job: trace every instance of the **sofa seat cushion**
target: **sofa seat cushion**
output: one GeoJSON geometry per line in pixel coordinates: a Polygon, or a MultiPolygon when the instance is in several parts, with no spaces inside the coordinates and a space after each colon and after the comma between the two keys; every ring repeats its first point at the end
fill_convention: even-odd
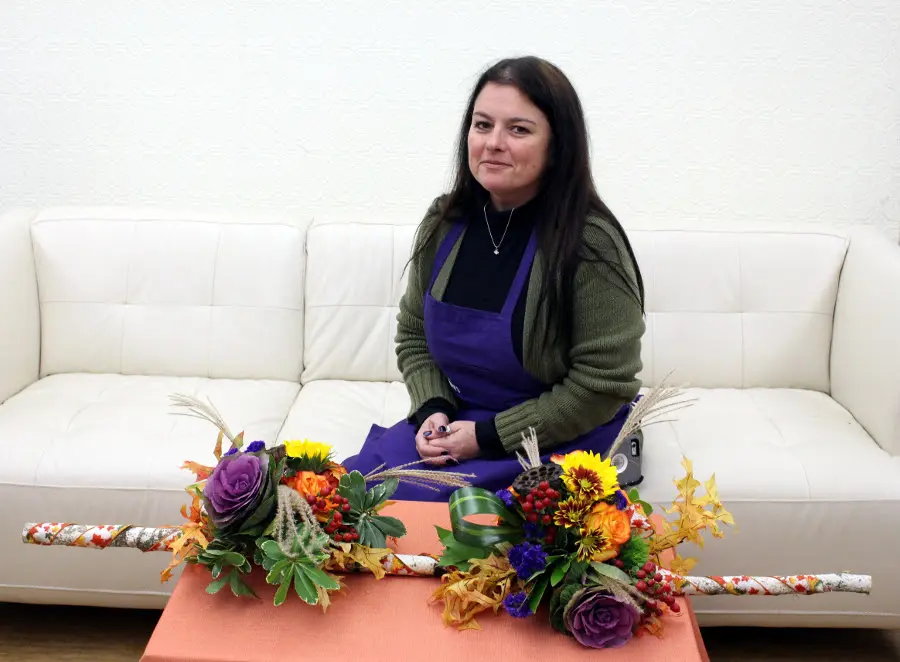
{"type": "Polygon", "coordinates": [[[283,439],[301,439],[306,438],[329,444],[334,449],[335,460],[340,462],[358,452],[373,424],[389,427],[406,417],[410,404],[410,400],[404,385],[399,382],[376,382],[328,380],[312,381],[303,386],[279,436],[283,439]]]}
{"type": "Polygon", "coordinates": [[[666,499],[671,491],[669,482],[657,482],[656,478],[679,470],[682,453],[693,461],[695,473],[702,477],[715,473],[724,500],[766,500],[827,501],[900,499],[900,481],[888,454],[877,445],[853,416],[827,394],[812,391],[785,389],[688,389],[683,399],[693,399],[693,405],[664,417],[672,421],[649,425],[645,433],[645,474],[649,481],[645,488],[653,498],[666,499]]]}
{"type": "MultiPolygon", "coordinates": [[[[704,482],[714,473],[722,502],[735,517],[737,528],[726,527],[724,539],[712,541],[702,549],[690,544],[682,545],[681,554],[699,559],[694,574],[787,574],[849,571],[873,575],[876,588],[872,595],[830,594],[794,600],[773,597],[786,612],[774,613],[771,605],[761,605],[758,599],[739,599],[727,596],[694,599],[699,618],[706,624],[784,625],[789,610],[792,625],[848,626],[856,614],[882,619],[884,627],[895,627],[900,618],[895,595],[900,594],[900,576],[892,571],[889,550],[900,547],[900,463],[881,449],[847,411],[825,393],[791,389],[686,389],[684,398],[694,400],[692,406],[663,417],[666,421],[649,425],[645,430],[644,481],[639,487],[642,497],[659,509],[669,507],[678,494],[673,482],[683,477],[682,456],[692,460],[695,478],[704,482]]],[[[357,453],[373,423],[388,427],[405,416],[410,402],[403,384],[322,380],[305,385],[292,408],[280,437],[308,438],[332,444],[338,461],[357,453]]]]}
{"type": "Polygon", "coordinates": [[[110,606],[154,606],[154,599],[170,593],[175,581],[160,586],[158,572],[168,564],[167,554],[142,554],[128,550],[86,550],[36,547],[23,544],[19,536],[26,521],[64,521],[88,524],[121,524],[164,525],[181,523],[179,508],[190,500],[183,488],[193,480],[191,472],[178,468],[188,459],[212,465],[217,432],[211,423],[175,413],[181,410],[171,406],[169,395],[179,393],[211,400],[235,434],[244,429],[246,441],[263,440],[272,446],[300,387],[293,382],[83,374],[63,374],[43,378],[0,406],[0,443],[4,458],[0,470],[0,555],[9,566],[20,568],[14,585],[0,586],[0,600],[54,601],[53,589],[28,587],[54,587],[56,591],[108,592],[110,606]]]}

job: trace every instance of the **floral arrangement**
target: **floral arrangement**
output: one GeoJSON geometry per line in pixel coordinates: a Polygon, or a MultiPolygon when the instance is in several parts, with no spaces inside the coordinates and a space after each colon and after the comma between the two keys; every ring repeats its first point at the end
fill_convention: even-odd
{"type": "MultiPolygon", "coordinates": [[[[648,518],[653,508],[640,499],[638,489],[624,490],[618,485],[618,472],[609,460],[586,450],[551,456],[547,463],[541,461],[533,431],[522,443],[527,457],[518,456],[523,469],[511,486],[495,493],[476,487],[463,487],[452,494],[449,502],[451,530],[437,528],[445,550],[438,563],[449,569],[433,598],[444,603],[444,623],[464,629],[480,627],[474,619],[479,612],[504,610],[512,618],[529,618],[545,606],[552,628],[575,638],[583,646],[594,648],[618,648],[643,631],[661,636],[664,616],[681,611],[674,597],[681,589],[679,576],[693,567],[694,561],[677,556],[663,569],[663,553],[688,540],[703,546],[702,531],[709,530],[715,538],[723,535],[720,525],[734,525],[732,516],[719,501],[714,476],[706,482],[706,495],[695,494],[700,484],[693,476],[690,460],[683,460],[686,476],[676,483],[679,495],[668,513],[678,515],[673,522],[663,520],[657,530],[648,518]],[[476,514],[497,517],[494,524],[473,523],[465,518],[476,514]]],[[[618,445],[651,414],[672,410],[671,404],[663,404],[678,392],[664,387],[647,395],[636,404],[607,457],[612,458],[618,445]]]]}
{"type": "Polygon", "coordinates": [[[174,396],[175,405],[186,409],[185,414],[208,420],[220,428],[213,454],[217,464],[210,467],[189,461],[182,466],[195,474],[197,480],[185,489],[194,498],[190,508],[182,507],[182,515],[188,520],[167,543],[174,557],[161,576],[163,581],[170,579],[173,569],[183,562],[200,565],[211,571],[208,593],[216,593],[228,585],[235,596],[258,596],[244,579],[256,565],[266,570],[266,583],[278,586],[273,600],[276,607],[286,600],[292,586],[302,601],[328,609],[331,593],[342,589],[340,578],[334,574],[364,568],[380,578],[392,570],[390,563],[401,564],[386,543],[407,534],[403,522],[381,513],[403,479],[427,486],[434,483],[458,486],[468,485],[466,474],[410,468],[410,464],[390,469],[379,468],[364,476],[358,471],[349,472],[333,460],[330,447],[320,442],[292,440],[270,449],[257,440],[244,447],[243,433],[233,436],[215,408],[192,397],[174,396]],[[223,453],[225,438],[231,446],[223,453]]]}

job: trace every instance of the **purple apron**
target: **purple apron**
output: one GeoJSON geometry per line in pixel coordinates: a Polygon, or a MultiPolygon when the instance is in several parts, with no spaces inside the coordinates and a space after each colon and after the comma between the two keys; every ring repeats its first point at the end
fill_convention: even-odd
{"type": "MultiPolygon", "coordinates": [[[[512,319],[515,306],[526,283],[537,248],[537,235],[533,232],[501,312],[497,313],[467,308],[438,301],[430,294],[436,278],[464,228],[464,223],[456,223],[440,245],[425,298],[424,320],[427,343],[434,361],[449,381],[461,404],[455,420],[483,421],[491,419],[498,413],[541,395],[551,388],[532,376],[524,369],[514,352],[512,338],[512,319]]],[[[421,460],[415,445],[417,426],[404,420],[389,428],[373,425],[360,453],[343,461],[348,471],[357,470],[365,474],[383,463],[388,468],[421,460]]],[[[523,469],[514,454],[498,459],[476,458],[462,462],[457,466],[438,467],[422,464],[415,468],[457,471],[477,476],[469,481],[476,486],[495,491],[509,486],[523,469]]],[[[601,453],[606,452],[619,432],[631,408],[625,404],[611,421],[572,441],[555,447],[542,456],[545,462],[554,453],[562,454],[579,449],[601,453]]],[[[397,500],[446,501],[456,488],[439,486],[440,492],[402,482],[393,498],[397,500]]]]}

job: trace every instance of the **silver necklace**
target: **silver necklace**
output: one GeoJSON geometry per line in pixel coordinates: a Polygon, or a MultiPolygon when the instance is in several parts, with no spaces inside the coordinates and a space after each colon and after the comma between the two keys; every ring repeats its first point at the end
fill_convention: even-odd
{"type": "Polygon", "coordinates": [[[484,212],[484,216],[491,241],[494,247],[494,254],[499,256],[499,249],[507,233],[515,207],[511,211],[503,234],[501,237],[499,242],[495,242],[493,236],[487,216],[486,212],[487,204],[490,203],[486,203],[483,210],[484,212]]]}

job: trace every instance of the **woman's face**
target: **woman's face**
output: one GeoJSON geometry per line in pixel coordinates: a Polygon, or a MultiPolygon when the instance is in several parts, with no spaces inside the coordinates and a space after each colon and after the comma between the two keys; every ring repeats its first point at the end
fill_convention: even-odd
{"type": "Polygon", "coordinates": [[[502,209],[520,206],[532,198],[537,193],[542,175],[548,160],[551,131],[547,118],[531,101],[514,86],[488,83],[477,97],[468,136],[468,149],[469,167],[474,177],[490,194],[495,207],[502,209]]]}

